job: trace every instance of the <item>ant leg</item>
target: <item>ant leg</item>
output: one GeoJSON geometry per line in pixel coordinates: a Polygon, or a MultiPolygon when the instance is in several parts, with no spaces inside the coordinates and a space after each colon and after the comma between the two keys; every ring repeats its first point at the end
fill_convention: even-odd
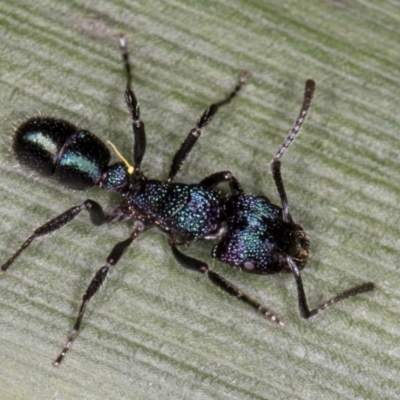
{"type": "Polygon", "coordinates": [[[81,211],[86,210],[89,212],[91,222],[97,226],[101,225],[106,222],[106,217],[102,208],[98,203],[92,200],[88,199],[80,205],[71,208],[60,215],[47,222],[35,230],[34,232],[21,246],[11,257],[6,263],[1,266],[0,270],[0,274],[4,274],[8,268],[21,253],[24,250],[28,247],[33,240],[37,238],[53,232],[57,230],[75,218],[81,211]]]}
{"type": "Polygon", "coordinates": [[[109,256],[107,257],[106,264],[99,269],[90,283],[84,295],[83,296],[77,319],[64,347],[59,355],[52,364],[55,366],[59,366],[65,356],[71,347],[78,334],[85,310],[88,303],[97,292],[104,282],[109,272],[110,268],[117,263],[125,251],[144,229],[144,224],[137,220],[134,225],[134,229],[131,235],[125,240],[115,245],[109,256]]]}
{"type": "Polygon", "coordinates": [[[132,88],[132,76],[127,45],[125,37],[121,34],[119,37],[119,43],[127,78],[127,84],[126,86],[125,97],[129,112],[133,121],[132,125],[134,136],[134,148],[133,152],[134,158],[134,165],[135,171],[139,172],[141,167],[142,160],[146,149],[146,139],[144,123],[140,120],[140,110],[138,101],[132,88]]]}
{"type": "Polygon", "coordinates": [[[240,194],[244,192],[236,178],[232,174],[230,171],[222,171],[211,174],[199,182],[199,184],[208,188],[212,190],[219,184],[228,181],[230,188],[232,194],[235,195],[240,194]]]}
{"type": "Polygon", "coordinates": [[[167,182],[172,182],[178,172],[182,166],[186,158],[196,143],[201,134],[201,130],[210,122],[220,107],[229,103],[235,97],[250,75],[249,71],[242,71],[239,76],[238,82],[232,92],[223,100],[217,103],[214,103],[206,109],[198,120],[195,126],[191,130],[173,158],[167,182]]]}
{"type": "Polygon", "coordinates": [[[306,81],[303,103],[298,117],[293,127],[285,141],[274,157],[271,166],[274,181],[281,200],[283,215],[283,220],[286,222],[293,222],[290,214],[288,201],[282,179],[280,170],[281,164],[280,159],[298,135],[304,122],[312,101],[313,94],[315,90],[315,82],[311,79],[306,81]]]}
{"type": "Polygon", "coordinates": [[[301,316],[305,319],[308,319],[318,314],[322,311],[331,306],[344,299],[366,292],[372,291],[375,286],[373,282],[367,282],[357,286],[351,288],[335,296],[314,309],[310,310],[308,306],[304,289],[299,269],[294,261],[291,257],[287,257],[288,264],[295,277],[297,287],[299,308],[301,316]]]}
{"type": "Polygon", "coordinates": [[[184,254],[177,248],[176,244],[170,241],[169,243],[174,256],[179,263],[185,268],[206,274],[210,281],[229,294],[244,302],[252,307],[270,321],[282,327],[284,326],[284,322],[281,320],[274,314],[256,300],[252,298],[243,292],[237,287],[228,281],[223,277],[217,273],[209,269],[208,265],[184,254]]]}

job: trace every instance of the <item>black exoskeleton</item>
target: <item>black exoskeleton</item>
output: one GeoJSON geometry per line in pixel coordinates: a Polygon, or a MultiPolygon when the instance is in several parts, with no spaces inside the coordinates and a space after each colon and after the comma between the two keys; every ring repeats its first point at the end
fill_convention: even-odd
{"type": "Polygon", "coordinates": [[[62,361],[78,334],[86,306],[104,282],[112,266],[116,264],[129,246],[145,229],[155,226],[167,233],[173,255],[182,266],[205,274],[215,285],[236,298],[250,305],[265,317],[283,327],[283,322],[265,307],[214,271],[210,270],[207,264],[182,253],[178,246],[199,240],[210,239],[219,240],[212,253],[214,258],[244,271],[261,274],[277,273],[284,269],[293,273],[297,283],[300,313],[306,319],[343,299],[373,289],[373,283],[363,284],[340,294],[313,310],[308,308],[299,270],[303,268],[308,258],[309,240],[301,227],[292,220],[280,172],[280,159],[300,131],[310,105],[315,85],[313,81],[307,81],[303,106],[293,129],[272,162],[272,173],[281,201],[281,207],[274,205],[265,197],[247,195],[229,171],[216,172],[195,184],[174,183],[174,179],[199,137],[203,128],[210,122],[220,107],[229,103],[237,94],[248,77],[248,72],[242,72],[234,89],[224,100],[213,104],[205,110],[174,156],[167,180],[148,179],[140,169],[146,148],[145,126],[141,120],[139,104],[131,87],[132,77],[125,38],[120,36],[119,41],[127,78],[125,98],[131,116],[134,139],[133,156],[133,165],[129,164],[109,142],[123,161],[109,165],[111,156],[109,148],[91,132],[83,130],[64,120],[41,116],[30,118],[16,129],[13,141],[13,150],[20,164],[46,176],[52,176],[62,184],[75,189],[87,189],[95,185],[120,194],[123,201],[107,215],[96,201],[89,199],[77,206],[71,208],[38,228],[2,266],[0,271],[4,273],[15,260],[35,239],[58,230],[85,210],[89,212],[91,222],[96,225],[133,219],[133,230],[129,237],[114,246],[103,265],[96,273],[83,296],[77,319],[63,349],[54,362],[57,367],[62,361]],[[229,182],[231,194],[224,199],[214,188],[222,182],[229,182]]]}
{"type": "Polygon", "coordinates": [[[56,366],[60,364],[77,336],[87,304],[102,285],[111,267],[117,263],[128,246],[147,228],[155,226],[168,233],[170,246],[175,257],[185,267],[206,274],[213,283],[230,294],[248,303],[271,320],[275,318],[267,309],[216,273],[210,270],[206,264],[186,256],[178,249],[179,245],[202,239],[218,239],[225,233],[225,202],[212,188],[222,182],[232,180],[231,174],[226,171],[214,173],[197,184],[186,184],[172,182],[200,135],[202,130],[211,120],[220,107],[229,103],[238,93],[248,76],[246,71],[242,72],[234,89],[225,99],[208,107],[191,130],[174,157],[167,180],[149,180],[141,171],[141,165],[146,148],[146,139],[144,125],[140,118],[139,104],[131,87],[132,77],[125,38],[121,35],[119,41],[127,77],[125,96],[131,117],[134,137],[133,166],[120,156],[123,161],[110,165],[110,151],[104,143],[89,131],[83,130],[64,120],[40,116],[28,119],[16,129],[13,141],[13,150],[20,164],[46,176],[53,176],[62,184],[75,189],[87,189],[95,185],[122,195],[122,203],[109,214],[105,214],[102,208],[96,201],[89,199],[77,206],[73,207],[36,229],[32,234],[1,268],[3,274],[28,245],[35,239],[55,231],[69,222],[84,210],[88,210],[92,224],[99,225],[106,223],[134,219],[133,230],[128,238],[114,246],[105,263],[96,273],[84,294],[77,319],[64,347],[54,362],[56,366]]]}

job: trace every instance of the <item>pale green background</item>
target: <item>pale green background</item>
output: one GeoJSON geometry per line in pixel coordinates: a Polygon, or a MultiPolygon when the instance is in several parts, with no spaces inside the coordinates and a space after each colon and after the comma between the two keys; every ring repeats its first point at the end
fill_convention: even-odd
{"type": "Polygon", "coordinates": [[[0,391],[2,399],[393,399],[400,396],[400,263],[399,259],[400,137],[400,4],[396,1],[168,1],[36,1],[4,0],[0,2],[0,113],[2,120],[0,179],[1,260],[5,259],[41,223],[89,197],[100,201],[109,211],[119,200],[97,189],[86,192],[69,191],[48,180],[38,179],[17,167],[8,145],[12,127],[28,115],[42,113],[63,117],[112,141],[128,156],[132,141],[130,122],[123,99],[124,77],[115,34],[124,30],[129,41],[134,69],[134,80],[148,134],[148,149],[143,166],[150,177],[165,178],[173,152],[206,106],[229,91],[240,69],[248,68],[254,76],[235,103],[223,109],[206,131],[178,178],[184,182],[194,182],[219,169],[231,169],[251,194],[266,194],[276,203],[278,199],[268,167],[272,156],[283,141],[299,110],[305,80],[312,77],[317,83],[316,97],[305,129],[283,160],[283,173],[294,216],[312,238],[312,256],[302,276],[311,306],[350,286],[369,280],[376,282],[377,291],[350,300],[308,322],[299,318],[295,285],[291,275],[261,277],[240,273],[210,259],[211,242],[192,245],[189,253],[206,261],[216,270],[279,314],[288,324],[282,331],[242,304],[215,288],[203,275],[181,269],[172,258],[165,237],[154,229],[136,242],[114,270],[103,289],[89,307],[81,333],[64,364],[57,370],[50,363],[60,350],[76,316],[82,293],[114,244],[128,236],[130,224],[92,228],[85,214],[53,236],[34,244],[0,280],[0,391]]]}

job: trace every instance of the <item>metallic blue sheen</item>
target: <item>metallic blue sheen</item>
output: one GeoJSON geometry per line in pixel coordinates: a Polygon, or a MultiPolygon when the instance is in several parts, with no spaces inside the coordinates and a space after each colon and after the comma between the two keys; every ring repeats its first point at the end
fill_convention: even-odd
{"type": "Polygon", "coordinates": [[[106,172],[110,158],[110,152],[108,148],[102,141],[89,131],[80,130],[70,135],[63,147],[57,163],[54,175],[57,179],[65,185],[75,189],[86,189],[94,185],[99,184],[103,174],[106,172]]]}
{"type": "Polygon", "coordinates": [[[198,185],[190,185],[175,183],[170,183],[153,180],[148,180],[143,186],[134,196],[127,196],[127,201],[130,211],[137,217],[150,223],[156,223],[160,228],[171,232],[171,234],[177,238],[184,237],[186,241],[199,239],[212,232],[219,226],[222,220],[222,215],[224,207],[223,202],[219,196],[215,192],[198,185]]]}
{"type": "Polygon", "coordinates": [[[254,273],[265,274],[278,273],[287,265],[286,256],[290,255],[298,261],[300,267],[304,264],[308,256],[308,241],[301,227],[292,222],[285,222],[282,218],[282,210],[279,206],[273,205],[266,197],[255,197],[242,193],[227,199],[227,233],[213,249],[213,257],[232,266],[254,273]]]}
{"type": "Polygon", "coordinates": [[[195,238],[199,238],[214,230],[221,217],[222,202],[217,194],[200,186],[188,186],[188,191],[189,195],[188,200],[185,204],[173,217],[169,222],[183,232],[193,233],[195,238]]]}
{"type": "Polygon", "coordinates": [[[16,157],[20,164],[24,167],[29,168],[45,176],[50,176],[54,173],[58,157],[60,152],[68,138],[78,129],[73,125],[65,121],[47,117],[37,116],[26,121],[17,128],[14,135],[12,147],[16,157]]]}
{"type": "Polygon", "coordinates": [[[104,178],[100,181],[100,186],[106,190],[111,191],[117,191],[126,186],[128,182],[128,176],[127,167],[122,163],[116,163],[116,164],[109,166],[106,173],[104,178]]]}
{"type": "Polygon", "coordinates": [[[30,132],[25,136],[25,140],[33,145],[36,145],[37,147],[45,149],[56,158],[58,150],[57,144],[52,138],[44,134],[43,132],[39,131],[32,131],[34,132],[30,132]]]}
{"type": "Polygon", "coordinates": [[[59,164],[64,167],[69,167],[78,170],[82,174],[84,174],[94,181],[98,180],[100,175],[102,171],[98,167],[98,165],[89,158],[82,155],[83,154],[78,154],[70,152],[65,152],[59,161],[59,164]]]}

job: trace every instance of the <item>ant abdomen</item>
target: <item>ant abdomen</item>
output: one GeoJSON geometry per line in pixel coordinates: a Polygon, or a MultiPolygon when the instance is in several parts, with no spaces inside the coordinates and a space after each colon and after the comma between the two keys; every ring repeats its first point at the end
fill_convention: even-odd
{"type": "Polygon", "coordinates": [[[83,190],[99,184],[105,171],[107,170],[110,159],[110,152],[105,143],[89,131],[79,129],[72,124],[64,120],[50,117],[38,116],[29,119],[21,124],[15,131],[12,147],[17,159],[22,166],[33,170],[44,176],[53,176],[64,185],[74,189],[83,190]]]}

